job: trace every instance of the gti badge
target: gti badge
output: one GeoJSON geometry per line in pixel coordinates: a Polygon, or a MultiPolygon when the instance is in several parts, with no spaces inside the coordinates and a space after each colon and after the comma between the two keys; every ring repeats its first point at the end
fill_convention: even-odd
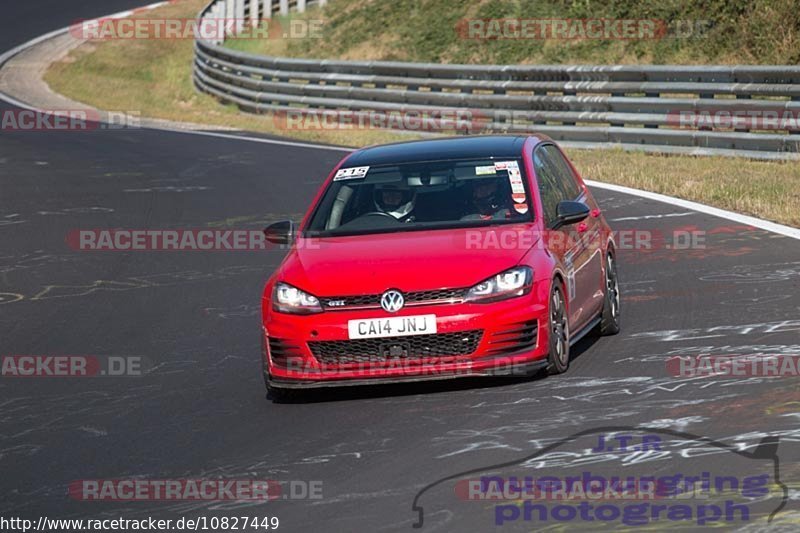
{"type": "Polygon", "coordinates": [[[399,311],[404,305],[404,297],[399,291],[391,289],[385,292],[381,297],[381,307],[386,311],[392,313],[399,311]]]}

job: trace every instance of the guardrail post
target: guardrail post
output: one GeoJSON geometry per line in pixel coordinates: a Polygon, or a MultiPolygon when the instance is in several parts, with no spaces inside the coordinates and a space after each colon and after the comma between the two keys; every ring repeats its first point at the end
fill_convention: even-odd
{"type": "Polygon", "coordinates": [[[245,10],[245,0],[235,0],[235,23],[236,33],[242,32],[244,28],[245,10]]]}
{"type": "Polygon", "coordinates": [[[272,0],[262,0],[263,4],[263,18],[267,18],[265,19],[271,18],[272,12],[272,0]]]}
{"type": "Polygon", "coordinates": [[[233,30],[233,25],[229,23],[235,18],[235,0],[224,0],[225,12],[225,21],[226,35],[231,33],[233,30]]]}
{"type": "Polygon", "coordinates": [[[289,14],[289,0],[279,0],[279,10],[280,14],[284,16],[289,14]]]}
{"type": "Polygon", "coordinates": [[[213,6],[211,13],[211,18],[213,21],[213,39],[210,39],[216,44],[221,44],[224,42],[225,28],[225,16],[226,6],[224,2],[219,2],[213,6]]]}
{"type": "Polygon", "coordinates": [[[297,0],[297,12],[302,13],[306,11],[306,0],[297,0]]]}
{"type": "Polygon", "coordinates": [[[260,0],[249,0],[250,12],[250,26],[254,28],[258,26],[259,22],[259,14],[260,0]]]}

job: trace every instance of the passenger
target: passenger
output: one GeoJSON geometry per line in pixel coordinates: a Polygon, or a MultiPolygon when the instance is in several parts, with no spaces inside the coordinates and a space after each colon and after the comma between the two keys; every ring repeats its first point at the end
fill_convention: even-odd
{"type": "Polygon", "coordinates": [[[468,214],[462,217],[461,220],[478,220],[507,219],[511,217],[508,199],[501,194],[497,178],[488,178],[486,179],[477,180],[472,183],[472,189],[470,201],[467,210],[468,214]]]}

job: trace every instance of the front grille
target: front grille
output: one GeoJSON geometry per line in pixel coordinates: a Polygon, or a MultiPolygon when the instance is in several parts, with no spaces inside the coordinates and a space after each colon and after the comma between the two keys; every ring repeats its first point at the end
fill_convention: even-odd
{"type": "Polygon", "coordinates": [[[309,341],[308,345],[315,358],[323,365],[339,365],[384,362],[414,359],[433,359],[440,362],[444,358],[453,358],[472,354],[477,348],[483,334],[483,330],[470,330],[460,332],[419,335],[402,337],[332,341],[309,341]]]}
{"type": "Polygon", "coordinates": [[[421,291],[411,292],[406,295],[406,302],[413,303],[446,300],[460,300],[464,298],[465,290],[461,289],[441,289],[439,290],[421,291]]]}
{"type": "Polygon", "coordinates": [[[497,355],[516,352],[534,348],[537,344],[538,332],[538,322],[534,320],[522,323],[511,324],[500,331],[493,333],[488,342],[489,347],[487,351],[487,355],[497,355]]]}
{"type": "MultiPolygon", "coordinates": [[[[455,303],[460,302],[464,298],[466,289],[438,289],[440,290],[416,291],[403,294],[405,301],[405,305],[446,303],[450,302],[455,303]]],[[[321,298],[325,309],[332,310],[346,309],[355,307],[366,308],[379,308],[382,294],[373,294],[369,295],[360,295],[348,296],[326,297],[321,298]]]]}

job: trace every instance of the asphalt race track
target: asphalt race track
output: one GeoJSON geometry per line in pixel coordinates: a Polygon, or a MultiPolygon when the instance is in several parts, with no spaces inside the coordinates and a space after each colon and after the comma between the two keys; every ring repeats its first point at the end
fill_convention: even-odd
{"type": "MultiPolygon", "coordinates": [[[[800,392],[795,378],[675,379],[664,367],[669,355],[800,354],[800,241],[654,201],[601,190],[595,193],[615,230],[649,230],[665,237],[654,250],[621,250],[619,261],[623,298],[623,332],[615,337],[583,339],[574,349],[571,371],[560,377],[526,380],[506,379],[325,391],[308,395],[302,403],[275,404],[266,400],[260,374],[259,313],[261,285],[281,260],[281,252],[77,252],[66,246],[68,230],[98,228],[149,228],[260,227],[273,220],[300,217],[330,167],[343,155],[339,152],[147,130],[50,133],[0,132],[0,354],[143,356],[153,367],[139,378],[47,379],[0,378],[0,516],[65,518],[82,517],[278,516],[286,531],[360,531],[409,530],[418,517],[411,507],[417,493],[436,480],[468,470],[515,460],[576,432],[609,426],[685,432],[751,451],[767,435],[779,436],[780,474],[792,497],[800,477],[800,392]],[[323,499],[310,501],[240,502],[80,502],[67,496],[67,486],[77,479],[139,477],[156,479],[221,477],[322,481],[323,499]],[[677,232],[705,232],[705,249],[667,249],[677,232]]],[[[137,6],[141,1],[6,3],[0,36],[0,51],[79,19],[137,6]]],[[[477,502],[463,516],[451,491],[426,503],[425,530],[488,529],[494,511],[477,502]]],[[[663,434],[672,455],[637,463],[644,472],[695,460],[692,442],[663,434]]],[[[725,471],[733,466],[729,451],[703,449],[703,469],[725,471]]],[[[787,520],[797,509],[791,498],[775,520],[787,520]]],[[[533,530],[531,523],[517,523],[505,530],[533,530]]]]}

